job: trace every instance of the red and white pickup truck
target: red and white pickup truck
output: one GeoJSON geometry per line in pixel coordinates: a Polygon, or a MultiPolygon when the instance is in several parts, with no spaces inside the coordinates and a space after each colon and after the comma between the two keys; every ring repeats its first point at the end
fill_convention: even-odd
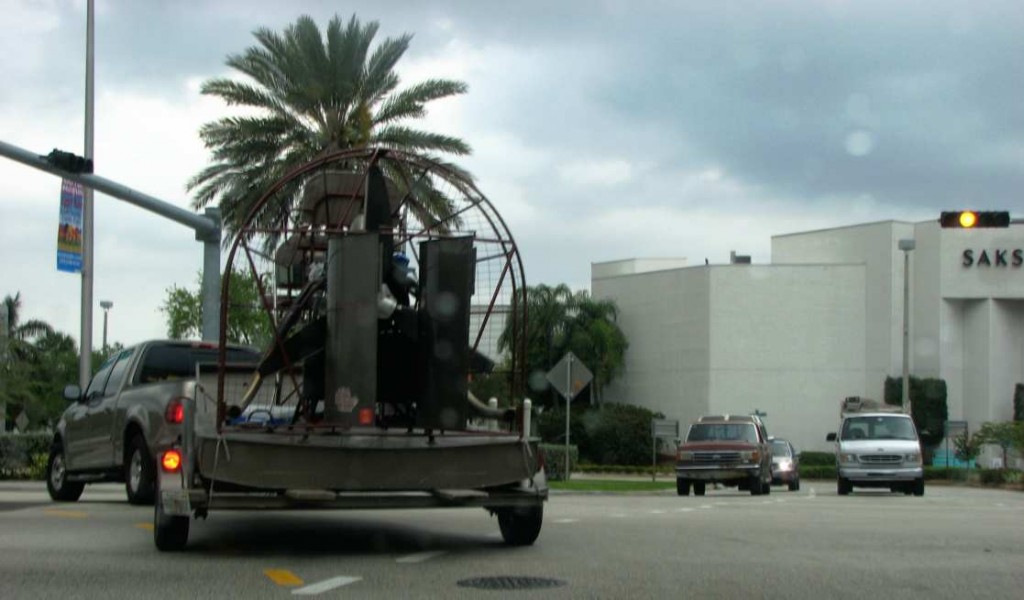
{"type": "MultiPolygon", "coordinates": [[[[148,341],[114,354],[101,366],[83,393],[77,385],[68,385],[63,396],[71,403],[57,424],[47,468],[47,488],[54,501],[77,501],[86,483],[102,481],[124,481],[129,502],[133,504],[153,503],[157,449],[170,446],[180,436],[183,417],[183,399],[192,396],[197,363],[217,363],[217,346],[211,343],[183,341],[148,341]]],[[[261,355],[255,350],[241,346],[229,346],[226,359],[231,363],[255,364],[261,355]]]]}

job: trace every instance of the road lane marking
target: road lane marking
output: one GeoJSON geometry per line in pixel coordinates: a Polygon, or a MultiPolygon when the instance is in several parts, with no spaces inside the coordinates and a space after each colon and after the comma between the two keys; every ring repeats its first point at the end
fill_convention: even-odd
{"type": "Polygon", "coordinates": [[[664,510],[649,510],[650,514],[665,514],[666,511],[664,510]]]}
{"type": "Polygon", "coordinates": [[[561,518],[563,519],[558,519],[554,520],[554,523],[559,523],[564,524],[575,523],[579,521],[579,519],[569,518],[561,518]]]}
{"type": "Polygon", "coordinates": [[[678,508],[673,512],[683,513],[687,512],[691,512],[695,509],[692,508],[687,507],[683,508],[678,508]]]}
{"type": "Polygon", "coordinates": [[[317,595],[347,585],[360,581],[362,577],[348,576],[339,576],[315,583],[291,591],[293,595],[317,595]]]}
{"type": "Polygon", "coordinates": [[[396,563],[408,564],[421,563],[441,555],[446,554],[446,551],[440,550],[435,551],[425,551],[401,557],[396,559],[396,563]]]}
{"type": "Polygon", "coordinates": [[[50,516],[66,518],[74,518],[79,519],[88,517],[88,513],[82,511],[51,509],[45,509],[44,513],[50,516]]]}
{"type": "Polygon", "coordinates": [[[279,586],[286,586],[291,587],[303,585],[303,580],[290,571],[283,569],[267,569],[263,571],[265,576],[279,586]]]}
{"type": "Polygon", "coordinates": [[[134,525],[136,528],[143,529],[149,531],[153,531],[154,527],[152,523],[148,522],[141,522],[134,525]]]}
{"type": "Polygon", "coordinates": [[[815,488],[811,487],[809,490],[808,498],[814,498],[816,497],[816,493],[815,488]]]}
{"type": "Polygon", "coordinates": [[[708,504],[707,504],[699,506],[702,509],[709,509],[713,508],[712,505],[708,504]]]}

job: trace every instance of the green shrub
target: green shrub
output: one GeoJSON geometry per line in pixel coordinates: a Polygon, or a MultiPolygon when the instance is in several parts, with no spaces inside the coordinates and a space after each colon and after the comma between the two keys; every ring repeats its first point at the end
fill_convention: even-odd
{"type": "MultiPolygon", "coordinates": [[[[641,465],[650,461],[652,452],[651,419],[661,416],[643,407],[610,403],[594,408],[573,407],[570,419],[570,442],[579,447],[580,457],[588,463],[606,465],[641,465]]],[[[536,421],[536,434],[546,443],[557,445],[565,441],[565,414],[564,405],[557,408],[551,408],[538,415],[536,421]]]]}
{"type": "Polygon", "coordinates": [[[661,464],[654,468],[650,465],[598,465],[586,463],[577,465],[575,472],[588,473],[627,474],[632,475],[650,475],[654,471],[661,475],[670,474],[674,474],[675,468],[673,464],[661,464]]]}
{"type": "Polygon", "coordinates": [[[1006,470],[1002,469],[979,469],[979,479],[982,484],[989,485],[1000,485],[1004,483],[1006,479],[1006,470]]]}
{"type": "Polygon", "coordinates": [[[836,479],[837,475],[837,471],[835,466],[806,465],[801,462],[799,469],[801,479],[836,479]]]}
{"type": "Polygon", "coordinates": [[[836,463],[834,452],[829,452],[805,451],[800,453],[800,466],[829,466],[834,467],[836,463]]]}
{"type": "MultiPolygon", "coordinates": [[[[539,444],[538,450],[542,458],[547,478],[551,480],[560,481],[566,480],[565,473],[565,445],[539,444]]],[[[569,449],[570,472],[576,470],[578,459],[578,447],[570,444],[569,449]]]]}
{"type": "Polygon", "coordinates": [[[50,433],[15,433],[11,434],[0,434],[0,479],[19,479],[40,478],[45,470],[45,462],[48,457],[52,437],[50,433]],[[43,458],[42,472],[38,467],[40,454],[43,458]]]}

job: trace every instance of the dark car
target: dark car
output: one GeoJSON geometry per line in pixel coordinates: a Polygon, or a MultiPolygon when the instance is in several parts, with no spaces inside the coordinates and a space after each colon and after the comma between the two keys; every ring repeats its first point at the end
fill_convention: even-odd
{"type": "Polygon", "coordinates": [[[678,448],[676,470],[678,495],[688,495],[691,487],[696,495],[700,496],[705,494],[707,484],[716,483],[750,491],[751,495],[770,494],[771,476],[771,448],[764,425],[757,416],[725,415],[703,417],[691,425],[684,440],[678,448]]]}
{"type": "Polygon", "coordinates": [[[772,485],[787,485],[790,491],[798,491],[800,486],[799,471],[799,454],[789,441],[775,437],[771,440],[772,452],[772,485]]]}

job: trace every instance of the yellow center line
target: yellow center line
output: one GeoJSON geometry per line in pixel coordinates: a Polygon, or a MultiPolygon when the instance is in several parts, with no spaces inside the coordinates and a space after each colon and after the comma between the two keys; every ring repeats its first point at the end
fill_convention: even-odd
{"type": "Polygon", "coordinates": [[[141,522],[134,525],[136,528],[143,529],[151,532],[154,528],[153,524],[149,522],[141,522]]]}
{"type": "Polygon", "coordinates": [[[267,569],[263,571],[264,575],[270,579],[279,586],[301,586],[305,582],[290,571],[283,569],[267,569]]]}
{"type": "Polygon", "coordinates": [[[84,518],[89,517],[87,513],[83,511],[64,510],[54,509],[45,509],[44,513],[51,516],[66,518],[84,518]]]}

